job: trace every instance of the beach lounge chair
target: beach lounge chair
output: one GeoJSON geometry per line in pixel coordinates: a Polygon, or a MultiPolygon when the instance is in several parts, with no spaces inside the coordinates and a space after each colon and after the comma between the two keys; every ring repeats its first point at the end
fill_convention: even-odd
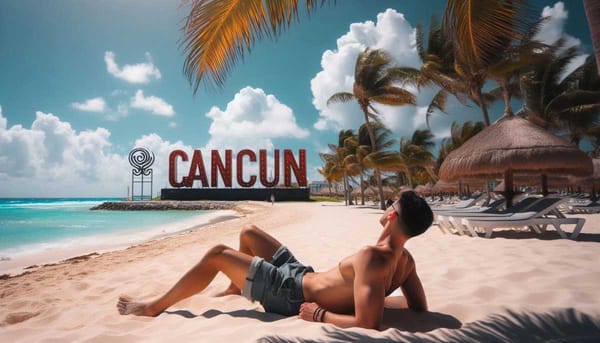
{"type": "Polygon", "coordinates": [[[444,210],[433,210],[436,221],[440,229],[444,233],[448,232],[453,233],[463,234],[459,231],[457,232],[450,223],[446,222],[448,218],[453,215],[466,215],[480,213],[500,213],[499,208],[506,202],[504,198],[492,201],[488,206],[473,206],[465,208],[460,208],[452,210],[448,209],[444,210]]]}
{"type": "Polygon", "coordinates": [[[568,208],[567,213],[574,214],[590,214],[599,213],[600,211],[600,203],[594,202],[590,202],[590,203],[583,205],[575,204],[577,205],[572,205],[568,206],[568,208]]]}
{"type": "Polygon", "coordinates": [[[561,212],[557,210],[558,205],[568,200],[567,198],[553,197],[544,197],[527,208],[525,212],[515,213],[509,216],[493,216],[495,215],[475,217],[473,216],[453,219],[454,225],[462,225],[462,228],[475,237],[477,229],[485,231],[485,238],[490,238],[495,228],[527,228],[539,234],[546,230],[547,226],[553,226],[558,233],[563,238],[567,238],[576,239],[585,223],[585,219],[581,218],[566,218],[561,212]],[[570,224],[576,225],[569,237],[561,227],[570,224]]]}
{"type": "Polygon", "coordinates": [[[502,204],[496,207],[492,207],[478,211],[471,211],[463,210],[440,212],[434,212],[436,220],[442,232],[456,233],[461,235],[470,233],[461,225],[459,220],[463,217],[469,217],[510,216],[516,213],[525,212],[528,208],[542,199],[541,197],[535,196],[529,196],[518,202],[508,209],[498,210],[502,204]]]}

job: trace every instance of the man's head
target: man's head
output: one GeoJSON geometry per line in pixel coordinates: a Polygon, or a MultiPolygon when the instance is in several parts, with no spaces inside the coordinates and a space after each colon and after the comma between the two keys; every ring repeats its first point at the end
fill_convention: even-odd
{"type": "Polygon", "coordinates": [[[405,191],[400,194],[399,200],[393,203],[392,206],[398,218],[398,225],[401,229],[403,234],[410,238],[421,234],[427,230],[431,225],[433,221],[433,214],[431,209],[425,200],[412,191],[405,191]]]}

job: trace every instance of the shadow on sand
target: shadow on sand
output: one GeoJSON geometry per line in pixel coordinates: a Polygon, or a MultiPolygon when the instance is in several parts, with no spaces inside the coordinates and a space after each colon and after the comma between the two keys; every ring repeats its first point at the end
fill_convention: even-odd
{"type": "Polygon", "coordinates": [[[418,319],[409,319],[406,313],[399,314],[394,311],[393,316],[399,315],[393,320],[406,320],[410,322],[394,325],[394,329],[379,333],[370,334],[362,331],[338,329],[332,326],[323,327],[324,335],[318,340],[307,340],[296,337],[272,336],[261,338],[259,342],[340,342],[449,342],[591,342],[598,342],[600,338],[600,318],[595,318],[570,308],[544,313],[506,311],[505,313],[491,315],[482,320],[469,323],[459,328],[445,325],[459,322],[452,316],[436,313],[423,314],[420,320],[429,321],[423,325],[418,319]],[[429,331],[437,328],[441,329],[434,333],[428,333],[420,330],[429,331]]]}
{"type": "Polygon", "coordinates": [[[262,312],[253,310],[242,310],[242,309],[233,311],[225,312],[215,309],[211,309],[199,315],[193,313],[187,310],[182,310],[166,311],[162,312],[171,315],[178,315],[187,319],[193,319],[201,316],[208,319],[213,318],[220,315],[228,315],[234,317],[239,317],[256,319],[265,322],[272,322],[286,318],[286,317],[277,314],[269,313],[262,312]]]}

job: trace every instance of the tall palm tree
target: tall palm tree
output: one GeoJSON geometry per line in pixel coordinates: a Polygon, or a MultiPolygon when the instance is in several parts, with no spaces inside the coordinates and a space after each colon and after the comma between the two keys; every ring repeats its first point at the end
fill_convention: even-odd
{"type": "MultiPolygon", "coordinates": [[[[352,93],[348,92],[340,92],[332,95],[327,102],[328,105],[340,102],[357,101],[364,116],[364,120],[369,134],[372,151],[376,151],[376,138],[372,128],[370,125],[371,119],[376,120],[378,112],[373,106],[374,103],[396,106],[409,105],[415,105],[416,101],[415,96],[407,90],[394,85],[395,81],[406,81],[407,74],[395,72],[392,68],[392,59],[385,51],[377,49],[371,49],[367,48],[357,56],[355,67],[354,82],[352,93]]],[[[385,210],[385,203],[381,178],[377,169],[375,169],[375,175],[378,180],[378,186],[380,194],[380,207],[385,210]]]]}
{"type": "Polygon", "coordinates": [[[332,187],[331,189],[332,183],[342,180],[341,179],[341,175],[337,174],[336,171],[337,173],[336,165],[330,161],[325,161],[323,167],[317,169],[317,172],[323,176],[328,185],[329,196],[332,196],[332,187]]]}
{"type": "Polygon", "coordinates": [[[329,151],[325,153],[319,153],[320,157],[324,163],[324,169],[327,170],[343,181],[345,202],[348,206],[348,176],[356,174],[356,167],[351,164],[351,156],[353,155],[355,147],[352,140],[353,134],[353,130],[341,130],[338,135],[338,144],[328,144],[329,151]]]}
{"type": "Polygon", "coordinates": [[[400,156],[406,167],[405,171],[402,174],[406,180],[408,185],[412,187],[413,185],[414,176],[420,173],[425,173],[430,181],[435,181],[436,177],[434,171],[435,163],[432,152],[430,150],[435,145],[432,140],[434,136],[430,130],[416,130],[410,139],[402,138],[400,142],[400,156]]]}
{"type": "Polygon", "coordinates": [[[359,127],[358,134],[352,138],[352,145],[356,146],[354,156],[350,158],[350,163],[357,168],[357,171],[360,178],[359,184],[361,188],[361,201],[364,205],[364,182],[363,175],[370,169],[381,172],[405,170],[406,168],[398,153],[391,149],[396,144],[395,140],[391,138],[392,132],[380,122],[371,122],[369,125],[374,133],[376,150],[372,150],[371,142],[368,131],[367,124],[363,124],[359,127]]]}

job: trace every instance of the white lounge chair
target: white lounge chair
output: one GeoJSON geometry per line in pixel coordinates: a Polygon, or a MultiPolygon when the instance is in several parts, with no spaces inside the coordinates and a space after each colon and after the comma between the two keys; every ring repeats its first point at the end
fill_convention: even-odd
{"type": "Polygon", "coordinates": [[[512,215],[515,213],[525,212],[528,208],[542,199],[541,197],[530,196],[523,199],[508,209],[502,210],[497,210],[498,206],[495,208],[492,207],[478,211],[468,211],[468,209],[462,210],[439,212],[434,211],[436,218],[436,220],[442,232],[455,233],[460,235],[467,234],[476,235],[473,233],[469,232],[468,228],[464,228],[457,219],[459,220],[463,217],[496,217],[500,216],[507,217],[512,215]]]}
{"type": "MultiPolygon", "coordinates": [[[[464,217],[457,218],[464,229],[469,232],[472,236],[476,236],[476,229],[485,230],[485,238],[490,238],[494,228],[527,228],[537,233],[542,233],[551,224],[562,238],[567,238],[576,239],[581,231],[585,222],[584,218],[567,218],[557,210],[558,205],[566,201],[566,198],[546,197],[527,208],[527,212],[515,213],[509,216],[464,217]],[[560,226],[574,224],[575,226],[569,237],[560,226]]],[[[452,222],[457,225],[457,220],[452,222]]]]}
{"type": "Polygon", "coordinates": [[[594,202],[590,202],[589,204],[583,205],[572,205],[568,206],[568,208],[567,213],[574,214],[590,214],[599,213],[600,211],[600,203],[594,202]]]}

